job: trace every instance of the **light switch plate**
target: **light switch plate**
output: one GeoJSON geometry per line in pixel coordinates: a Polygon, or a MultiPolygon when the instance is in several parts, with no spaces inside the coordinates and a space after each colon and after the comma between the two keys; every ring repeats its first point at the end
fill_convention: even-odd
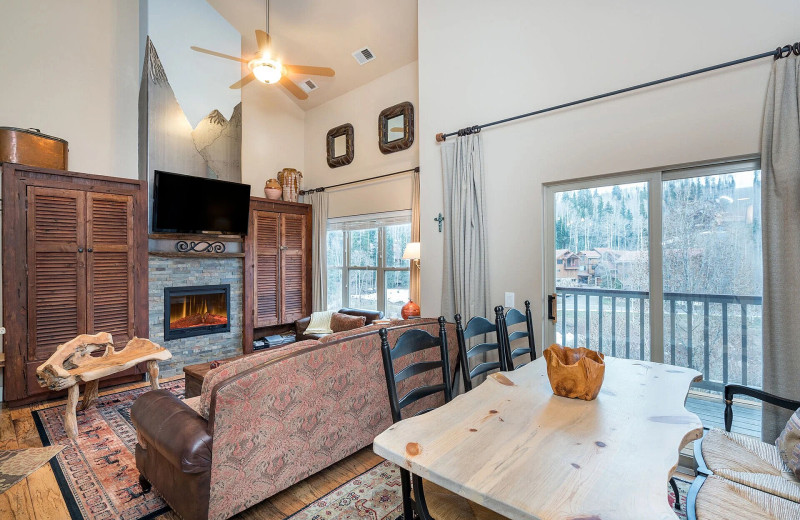
{"type": "Polygon", "coordinates": [[[512,308],[514,307],[515,299],[515,293],[513,292],[505,292],[505,307],[508,308],[512,308]]]}

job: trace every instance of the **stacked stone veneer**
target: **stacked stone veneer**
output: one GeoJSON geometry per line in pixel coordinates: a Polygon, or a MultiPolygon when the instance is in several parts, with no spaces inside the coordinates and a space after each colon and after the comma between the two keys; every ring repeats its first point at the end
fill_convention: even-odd
{"type": "Polygon", "coordinates": [[[173,358],[159,363],[161,377],[181,375],[183,366],[242,355],[243,313],[243,258],[168,258],[149,256],[149,335],[151,340],[171,351],[173,358]],[[182,338],[164,341],[164,287],[231,284],[230,285],[230,314],[228,318],[231,325],[229,332],[182,338]]]}

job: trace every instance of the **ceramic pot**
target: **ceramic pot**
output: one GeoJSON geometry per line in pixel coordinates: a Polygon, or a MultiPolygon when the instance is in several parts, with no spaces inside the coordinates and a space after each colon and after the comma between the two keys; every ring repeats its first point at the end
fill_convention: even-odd
{"type": "Polygon", "coordinates": [[[420,317],[420,308],[417,304],[412,301],[414,300],[409,300],[409,302],[402,307],[401,311],[401,315],[403,319],[408,319],[412,317],[420,317]]]}
{"type": "Polygon", "coordinates": [[[302,187],[302,173],[295,169],[291,168],[285,168],[276,174],[283,190],[283,200],[291,202],[297,202],[299,193],[302,187]]]}
{"type": "Polygon", "coordinates": [[[554,344],[544,351],[547,364],[547,372],[551,387],[555,395],[571,398],[576,398],[589,401],[595,399],[599,393],[604,379],[604,354],[584,348],[573,349],[554,344]]]}
{"type": "Polygon", "coordinates": [[[277,179],[270,179],[266,181],[264,190],[266,198],[272,200],[279,200],[281,197],[283,191],[281,186],[277,179]]]}

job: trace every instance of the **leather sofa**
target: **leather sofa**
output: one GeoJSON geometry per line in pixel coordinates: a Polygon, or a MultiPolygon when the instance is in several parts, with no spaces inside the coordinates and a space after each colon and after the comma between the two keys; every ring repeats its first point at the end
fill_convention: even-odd
{"type": "MultiPolygon", "coordinates": [[[[248,508],[369,445],[376,436],[392,424],[380,349],[379,324],[328,335],[320,341],[308,340],[252,354],[209,371],[204,380],[201,396],[182,401],[165,390],[150,391],[137,399],[131,410],[131,417],[137,431],[136,463],[144,490],[152,485],[180,517],[186,520],[203,519],[222,520],[248,508]]],[[[395,320],[387,326],[391,345],[405,331],[416,327],[438,336],[440,326],[434,318],[410,321],[395,320]]],[[[402,395],[421,384],[435,384],[435,370],[402,381],[398,390],[402,395]]],[[[446,324],[451,371],[454,375],[458,350],[454,325],[446,324]]],[[[412,405],[411,414],[440,404],[438,394],[425,397],[412,405]]],[[[424,360],[436,354],[431,349],[402,359],[424,360]]]]}
{"type": "MultiPolygon", "coordinates": [[[[342,308],[336,312],[353,316],[361,316],[366,317],[365,326],[371,325],[374,320],[383,318],[384,314],[382,311],[350,308],[342,308]]],[[[304,334],[310,323],[311,316],[295,321],[295,329],[296,341],[301,341],[310,339],[314,339],[318,340],[324,336],[320,334],[304,334]]]]}

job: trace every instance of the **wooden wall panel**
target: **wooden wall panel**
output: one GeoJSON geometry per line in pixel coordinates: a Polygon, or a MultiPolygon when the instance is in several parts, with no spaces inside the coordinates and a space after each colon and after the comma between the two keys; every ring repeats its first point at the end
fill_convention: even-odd
{"type": "Polygon", "coordinates": [[[84,247],[85,225],[83,217],[85,210],[85,195],[83,191],[45,188],[31,186],[27,188],[28,200],[27,238],[28,328],[27,360],[44,361],[55,352],[58,345],[72,339],[84,330],[86,325],[86,307],[85,303],[86,283],[85,260],[81,252],[84,247]]]}
{"type": "Polygon", "coordinates": [[[133,197],[126,195],[87,193],[87,245],[86,252],[87,274],[87,333],[110,332],[116,345],[124,345],[134,337],[133,222],[133,197]]]}
{"type": "Polygon", "coordinates": [[[311,238],[305,235],[305,215],[289,215],[281,215],[281,274],[280,283],[282,322],[286,323],[294,321],[304,317],[306,293],[306,285],[310,283],[310,279],[305,278],[305,242],[311,238]]]}
{"type": "MultiPolygon", "coordinates": [[[[13,406],[60,395],[40,388],[34,376],[35,367],[50,355],[57,345],[96,326],[111,329],[115,342],[123,342],[133,334],[144,338],[148,336],[147,185],[142,181],[45,169],[6,163],[2,167],[2,195],[4,210],[2,223],[3,319],[7,332],[2,339],[7,364],[4,370],[4,400],[13,406]],[[89,291],[98,297],[93,307],[87,305],[89,291]],[[87,284],[89,270],[93,281],[87,284]]],[[[129,382],[132,374],[141,379],[142,367],[119,375],[129,382]]]]}
{"type": "Polygon", "coordinates": [[[280,313],[279,261],[280,251],[280,228],[281,214],[272,212],[255,211],[253,219],[254,223],[252,234],[254,257],[254,282],[253,287],[255,298],[255,327],[265,327],[279,323],[280,313]]]}
{"type": "Polygon", "coordinates": [[[244,264],[244,314],[243,349],[244,353],[252,352],[252,345],[255,334],[263,335],[276,333],[292,329],[294,320],[310,315],[311,311],[311,215],[312,209],[310,205],[251,197],[249,233],[244,242],[245,259],[244,264]],[[259,216],[267,213],[278,215],[278,234],[277,277],[274,283],[276,288],[273,293],[272,282],[262,277],[258,282],[258,271],[272,272],[272,252],[259,265],[259,256],[256,252],[259,216]],[[269,319],[264,315],[259,318],[259,290],[263,299],[270,300],[274,293],[277,297],[276,315],[269,314],[269,319]],[[288,273],[288,281],[283,273],[288,273]]]}

